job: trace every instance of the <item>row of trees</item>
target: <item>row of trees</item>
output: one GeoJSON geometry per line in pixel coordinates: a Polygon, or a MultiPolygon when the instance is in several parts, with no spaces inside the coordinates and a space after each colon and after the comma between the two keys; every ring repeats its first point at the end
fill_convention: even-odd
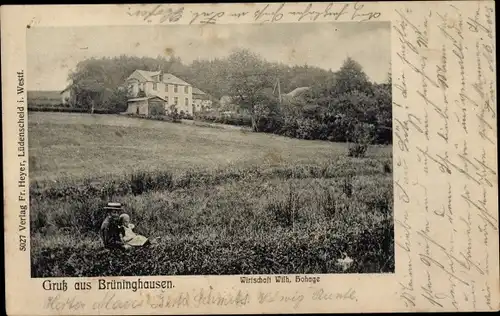
{"type": "Polygon", "coordinates": [[[188,65],[184,64],[177,56],[169,59],[162,57],[155,58],[122,56],[113,58],[88,59],[79,63],[74,71],[69,75],[76,97],[76,106],[89,109],[102,108],[118,112],[126,110],[126,90],[120,88],[131,73],[137,69],[153,71],[159,70],[176,75],[211,95],[215,104],[224,95],[230,96],[231,103],[249,115],[253,131],[275,133],[297,138],[370,143],[390,143],[392,132],[391,108],[392,108],[390,75],[386,83],[380,84],[370,82],[359,63],[350,58],[346,59],[342,67],[336,72],[308,66],[291,66],[267,61],[260,56],[246,49],[241,49],[232,52],[228,57],[214,60],[197,60],[188,65]],[[281,93],[289,92],[298,87],[308,87],[303,92],[293,97],[278,94],[276,85],[279,80],[281,93]]]}
{"type": "Polygon", "coordinates": [[[227,76],[228,80],[228,88],[235,103],[247,110],[252,120],[252,127],[254,131],[270,132],[297,138],[337,141],[346,141],[364,144],[373,143],[390,143],[392,139],[392,112],[391,79],[389,74],[386,83],[378,84],[370,82],[361,65],[351,58],[347,58],[337,73],[320,74],[312,79],[306,90],[295,96],[286,96],[280,99],[272,87],[279,74],[273,64],[268,63],[257,55],[245,50],[232,53],[228,59],[231,71],[227,76]]]}
{"type": "Polygon", "coordinates": [[[123,105],[120,101],[126,98],[125,91],[119,88],[134,70],[139,69],[150,71],[161,71],[175,75],[192,84],[196,87],[209,94],[216,105],[222,96],[234,94],[229,78],[238,75],[252,76],[260,78],[266,78],[266,88],[269,80],[275,80],[279,77],[282,83],[282,90],[288,92],[299,86],[309,86],[316,82],[332,76],[333,72],[316,67],[305,66],[290,66],[279,63],[266,62],[259,57],[259,65],[264,66],[257,69],[252,69],[252,74],[248,73],[247,69],[243,72],[238,69],[239,64],[234,62],[242,55],[254,55],[244,49],[233,53],[229,57],[210,60],[195,60],[190,64],[186,64],[178,57],[167,58],[162,56],[155,58],[146,57],[122,56],[110,58],[93,58],[84,60],[78,63],[76,69],[70,73],[68,78],[73,84],[73,91],[76,95],[75,106],[91,109],[91,107],[123,110],[123,105]]]}

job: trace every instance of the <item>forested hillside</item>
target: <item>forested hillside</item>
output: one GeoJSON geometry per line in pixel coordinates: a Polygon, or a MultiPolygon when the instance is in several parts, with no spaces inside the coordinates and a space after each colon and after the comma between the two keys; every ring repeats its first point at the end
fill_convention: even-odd
{"type": "MultiPolygon", "coordinates": [[[[207,60],[201,58],[190,63],[183,62],[179,56],[170,58],[162,57],[157,58],[128,56],[123,55],[118,57],[109,58],[89,59],[79,62],[75,70],[69,74],[70,81],[74,82],[80,94],[85,90],[98,91],[107,89],[113,90],[123,84],[125,80],[134,70],[139,69],[151,71],[161,71],[172,74],[190,83],[218,100],[225,95],[232,95],[227,78],[231,71],[230,58],[207,60]]],[[[263,76],[268,76],[274,84],[279,78],[283,94],[287,93],[298,87],[309,86],[333,76],[333,72],[319,68],[305,65],[301,66],[289,66],[284,64],[265,62],[265,71],[256,75],[263,76]]],[[[83,99],[80,103],[86,103],[83,99]]]]}
{"type": "MultiPolygon", "coordinates": [[[[185,63],[178,57],[167,58],[161,57],[156,58],[123,56],[111,58],[89,59],[80,62],[74,71],[69,74],[76,97],[75,107],[120,112],[126,109],[126,91],[118,89],[133,71],[137,69],[170,73],[188,82],[210,95],[217,109],[221,96],[230,96],[232,105],[247,114],[248,123],[254,131],[273,133],[304,139],[316,139],[367,144],[372,143],[392,143],[392,105],[390,69],[385,83],[374,83],[370,81],[359,63],[350,58],[346,59],[341,68],[334,71],[305,65],[293,66],[266,61],[263,57],[245,49],[233,51],[227,58],[208,60],[201,58],[190,63],[185,63]],[[308,87],[294,96],[282,95],[301,87],[308,87]]],[[[212,116],[205,119],[218,120],[212,116]]]]}

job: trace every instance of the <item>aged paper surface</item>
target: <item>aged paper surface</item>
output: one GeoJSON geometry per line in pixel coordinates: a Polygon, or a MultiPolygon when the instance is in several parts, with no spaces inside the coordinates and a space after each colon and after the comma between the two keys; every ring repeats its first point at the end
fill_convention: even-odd
{"type": "MultiPolygon", "coordinates": [[[[5,6],[1,7],[2,39],[2,120],[3,126],[6,284],[7,310],[9,315],[263,313],[433,311],[493,311],[499,309],[498,214],[495,29],[494,2],[490,1],[429,2],[221,4],[191,5],[5,6]],[[202,275],[173,272],[169,275],[119,274],[132,266],[108,266],[101,276],[99,268],[112,256],[103,251],[98,261],[73,261],[79,256],[75,248],[54,247],[47,253],[40,250],[50,243],[75,245],[87,236],[72,228],[73,239],[64,236],[64,229],[78,227],[81,222],[64,221],[65,202],[60,198],[32,201],[42,189],[33,185],[47,168],[47,177],[56,190],[62,181],[55,175],[69,167],[60,158],[66,155],[90,161],[87,166],[103,173],[120,166],[120,161],[102,166],[96,165],[105,159],[105,150],[94,159],[74,146],[56,143],[67,136],[78,144],[96,125],[83,124],[70,131],[58,128],[74,116],[56,116],[56,112],[28,114],[30,81],[46,85],[58,75],[62,66],[44,45],[58,38],[75,49],[66,56],[69,69],[92,55],[77,56],[76,52],[95,49],[91,43],[102,45],[103,57],[114,57],[104,49],[119,45],[142,30],[156,26],[180,37],[188,33],[187,25],[208,29],[198,38],[213,44],[213,52],[223,46],[225,37],[244,42],[248,33],[236,33],[245,25],[262,25],[260,36],[268,39],[268,55],[279,61],[297,60],[298,65],[312,64],[315,47],[330,48],[320,60],[334,59],[335,53],[346,49],[342,56],[351,55],[340,37],[332,36],[346,24],[355,34],[368,25],[384,29],[383,22],[388,23],[392,88],[392,165],[385,168],[393,173],[394,255],[387,265],[372,269],[357,262],[362,253],[350,253],[331,259],[338,263],[353,257],[355,270],[343,270],[335,265],[324,269],[307,268],[288,267],[277,274],[265,269],[276,262],[261,263],[257,270],[273,273],[253,273],[240,249],[226,258],[214,257],[218,267],[237,267],[234,274],[230,270],[202,275]],[[282,24],[315,28],[318,34],[331,32],[332,38],[303,43],[297,58],[286,47],[300,48],[302,44],[280,39],[285,32],[282,24]],[[61,212],[50,233],[47,218],[40,214],[39,209],[61,212]],[[108,32],[108,27],[123,28],[118,38],[109,37],[107,43],[99,40],[100,33],[108,32]],[[77,34],[86,27],[90,36],[87,42],[77,34]],[[38,129],[35,135],[28,135],[28,127],[38,129]],[[128,289],[115,289],[118,283],[128,285],[128,289]],[[50,116],[52,121],[44,127],[42,120],[50,116]],[[37,68],[53,62],[53,68],[37,68]],[[392,259],[395,269],[387,271],[392,259]],[[72,270],[56,270],[70,265],[72,270]],[[35,256],[46,258],[35,262],[35,256]]],[[[144,262],[156,263],[149,270],[166,263],[187,271],[176,258],[160,257],[153,247],[134,267],[144,262]]],[[[167,55],[180,48],[188,55],[190,49],[172,46],[174,42],[154,29],[152,38],[137,46],[165,41],[163,52],[167,55]]],[[[352,58],[379,53],[375,42],[383,40],[376,32],[366,36],[365,52],[352,58]]],[[[281,160],[295,143],[289,143],[265,155],[268,159],[281,160]]],[[[181,168],[205,149],[201,147],[171,163],[181,168]]],[[[195,261],[195,249],[183,248],[185,260],[207,267],[214,263],[195,261]]],[[[147,208],[155,208],[155,203],[167,197],[145,194],[147,208]]],[[[143,125],[113,130],[117,137],[143,125]]],[[[250,186],[238,189],[242,200],[245,194],[256,194],[250,186]]],[[[106,138],[99,133],[91,141],[97,148],[106,138]]],[[[320,229],[319,225],[303,237],[311,241],[320,229]]],[[[164,158],[152,150],[149,164],[164,158]]],[[[297,250],[297,259],[301,253],[316,254],[306,246],[297,250]]],[[[91,244],[87,259],[101,249],[91,244]]],[[[204,52],[195,46],[190,53],[203,57],[204,52]]],[[[172,191],[188,200],[191,192],[172,191]]],[[[123,156],[130,155],[134,150],[123,145],[123,156]]],[[[127,201],[138,207],[138,199],[130,195],[127,201]]],[[[208,167],[214,158],[207,155],[203,165],[208,167]]],[[[232,225],[228,215],[218,219],[232,225]]],[[[227,149],[221,141],[212,146],[227,149]]],[[[205,133],[219,133],[207,126],[205,133]]],[[[211,204],[209,191],[204,205],[211,204]]],[[[97,232],[102,220],[98,218],[95,225],[97,232]]],[[[190,242],[187,238],[176,243],[182,245],[190,242]]],[[[218,257],[221,253],[215,248],[209,248],[218,257]]],[[[250,156],[258,150],[248,146],[250,156]]],[[[279,226],[270,236],[279,236],[279,226]]],[[[147,143],[155,150],[160,145],[147,143]]],[[[359,178],[361,187],[367,178],[359,178]]]]}

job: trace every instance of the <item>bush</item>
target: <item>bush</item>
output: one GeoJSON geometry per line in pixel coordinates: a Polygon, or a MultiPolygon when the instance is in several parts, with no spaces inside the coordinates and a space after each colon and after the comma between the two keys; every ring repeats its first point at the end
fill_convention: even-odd
{"type": "Polygon", "coordinates": [[[352,175],[348,175],[342,179],[342,191],[347,197],[351,197],[353,192],[353,177],[352,175]]]}
{"type": "Polygon", "coordinates": [[[173,177],[171,173],[167,171],[165,172],[158,172],[153,177],[153,174],[140,171],[135,173],[131,175],[130,184],[131,190],[134,195],[139,195],[149,191],[161,189],[168,190],[172,188],[173,182],[173,177]]]}
{"type": "Polygon", "coordinates": [[[45,103],[31,102],[29,99],[28,101],[28,108],[36,109],[37,108],[69,108],[71,107],[69,103],[64,104],[60,103],[45,103]]]}
{"type": "Polygon", "coordinates": [[[195,116],[197,120],[213,123],[224,124],[238,126],[248,126],[248,127],[252,126],[251,119],[250,117],[246,116],[237,115],[233,116],[228,116],[204,114],[199,114],[195,116]]]}
{"type": "Polygon", "coordinates": [[[351,138],[355,143],[349,147],[348,152],[348,156],[358,158],[365,157],[366,152],[368,148],[368,145],[373,143],[375,138],[375,127],[373,124],[365,123],[357,123],[354,127],[351,138]]]}
{"type": "Polygon", "coordinates": [[[181,122],[182,114],[184,112],[179,113],[177,108],[175,105],[171,105],[170,108],[170,109],[167,114],[167,117],[173,122],[181,122]]]}
{"type": "Polygon", "coordinates": [[[152,190],[172,190],[200,184],[207,185],[219,184],[229,180],[240,181],[257,177],[264,180],[273,178],[286,179],[300,179],[313,177],[328,178],[337,178],[346,177],[346,181],[352,182],[352,174],[370,176],[382,173],[384,162],[374,158],[367,158],[362,161],[345,158],[338,158],[323,166],[307,165],[282,165],[274,167],[260,168],[254,167],[242,169],[217,169],[209,172],[189,171],[174,177],[172,171],[167,170],[157,171],[138,171],[126,176],[109,179],[88,179],[82,183],[78,180],[60,179],[56,182],[46,181],[31,181],[30,186],[30,197],[46,200],[80,198],[88,196],[98,196],[104,198],[132,194],[131,182],[133,178],[137,186],[137,190],[144,188],[143,193],[152,190]],[[155,185],[139,184],[152,181],[155,185]]]}
{"type": "Polygon", "coordinates": [[[127,101],[128,99],[126,90],[117,89],[113,89],[113,90],[111,94],[108,98],[107,97],[103,103],[103,107],[115,113],[121,113],[126,111],[127,109],[127,101]]]}
{"type": "Polygon", "coordinates": [[[317,133],[318,129],[318,122],[314,119],[304,118],[300,118],[297,120],[297,124],[296,137],[300,139],[309,139],[307,140],[317,139],[318,137],[317,133]]]}
{"type": "MultiPolygon", "coordinates": [[[[52,106],[48,107],[32,106],[27,108],[29,112],[58,112],[79,113],[90,113],[90,111],[86,109],[79,108],[61,107],[52,106]]],[[[117,112],[111,110],[105,109],[95,109],[93,114],[116,114],[117,112]]]]}
{"type": "Polygon", "coordinates": [[[392,160],[388,161],[385,161],[383,165],[383,169],[385,173],[392,173],[392,160]]]}
{"type": "Polygon", "coordinates": [[[124,114],[130,117],[145,119],[153,120],[170,122],[175,123],[181,123],[181,119],[172,115],[146,115],[131,113],[124,114]]]}
{"type": "Polygon", "coordinates": [[[150,106],[150,115],[153,116],[164,116],[165,112],[165,110],[160,106],[150,106]]]}
{"type": "Polygon", "coordinates": [[[299,218],[299,200],[297,194],[293,189],[294,188],[289,188],[289,192],[282,197],[275,198],[268,203],[266,207],[266,211],[272,214],[272,219],[276,222],[281,226],[286,227],[292,226],[299,218]]]}
{"type": "Polygon", "coordinates": [[[355,144],[350,145],[348,149],[348,156],[351,157],[360,158],[365,157],[368,146],[367,144],[359,144],[355,143],[355,144]]]}

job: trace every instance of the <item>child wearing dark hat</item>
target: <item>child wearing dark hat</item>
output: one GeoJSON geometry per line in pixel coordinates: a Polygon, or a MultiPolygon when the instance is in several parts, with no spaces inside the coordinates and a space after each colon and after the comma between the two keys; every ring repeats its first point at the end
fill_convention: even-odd
{"type": "Polygon", "coordinates": [[[123,229],[120,225],[119,220],[119,216],[120,212],[123,208],[121,203],[116,203],[110,202],[104,208],[106,211],[106,217],[103,222],[100,229],[100,233],[103,244],[105,248],[110,249],[125,249],[125,243],[122,241],[121,236],[123,232],[123,229]]]}

